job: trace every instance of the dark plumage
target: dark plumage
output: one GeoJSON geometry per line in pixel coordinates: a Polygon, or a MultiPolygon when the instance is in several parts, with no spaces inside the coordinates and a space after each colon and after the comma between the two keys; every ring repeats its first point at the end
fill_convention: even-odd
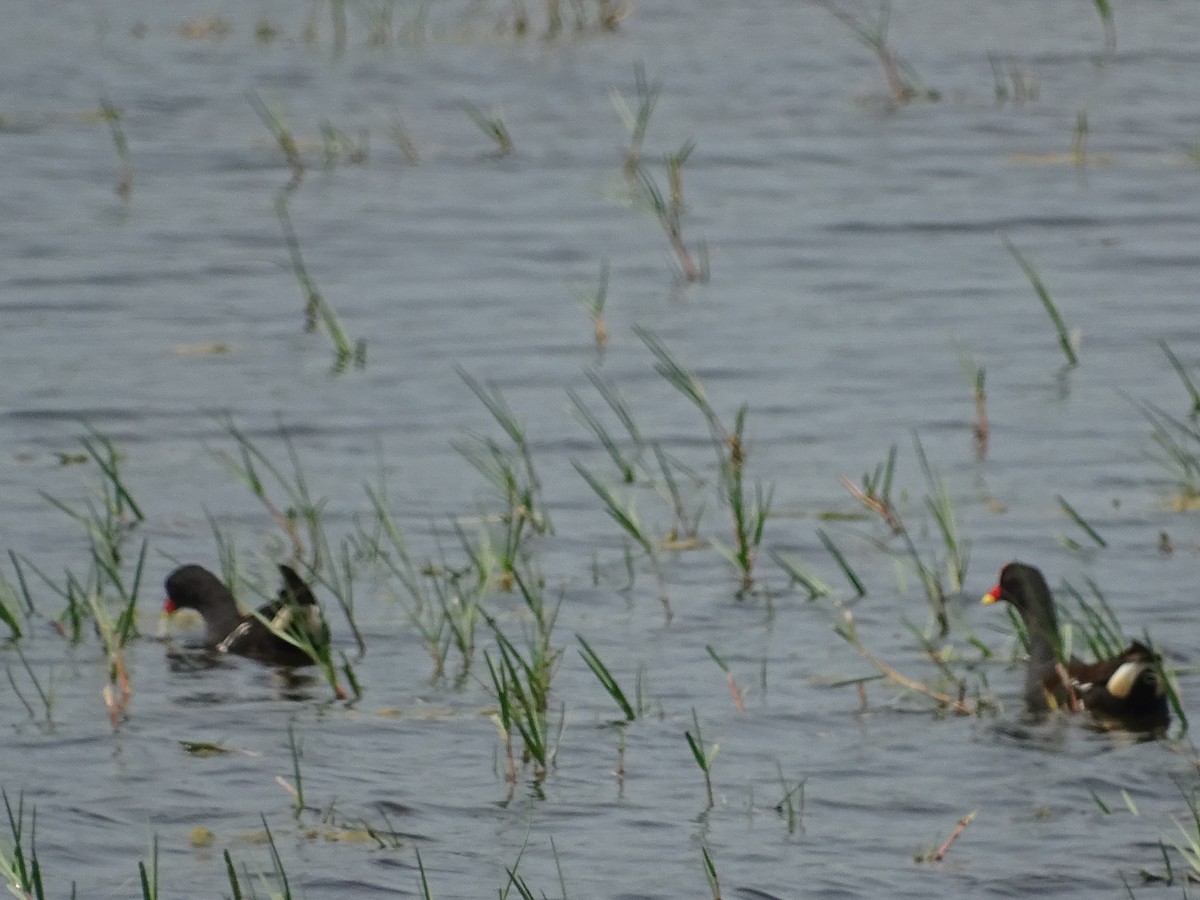
{"type": "MultiPolygon", "coordinates": [[[[232,593],[217,577],[203,567],[192,564],[175,569],[167,578],[164,611],[169,614],[182,607],[196,610],[205,621],[206,631],[203,646],[209,649],[248,657],[270,665],[296,667],[311,665],[315,662],[307,652],[277,635],[253,614],[242,614],[232,593]]],[[[308,585],[288,565],[279,565],[283,584],[276,599],[260,608],[258,614],[278,630],[292,634],[318,648],[329,645],[329,632],[316,599],[308,585]]]]}
{"type": "Polygon", "coordinates": [[[1159,672],[1159,659],[1150,648],[1136,641],[1113,658],[1086,663],[1073,657],[1063,664],[1058,657],[1061,644],[1053,597],[1042,574],[1036,567],[1012,561],[1001,569],[999,582],[983,598],[984,604],[1004,600],[1014,606],[1024,622],[1029,639],[1030,655],[1026,675],[1025,698],[1032,711],[1046,711],[1058,708],[1085,709],[1107,722],[1140,730],[1164,727],[1169,721],[1168,703],[1159,672]]]}

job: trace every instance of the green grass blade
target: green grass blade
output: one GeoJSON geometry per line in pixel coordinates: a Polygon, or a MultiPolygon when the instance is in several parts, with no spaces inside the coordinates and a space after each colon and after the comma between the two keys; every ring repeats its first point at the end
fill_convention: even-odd
{"type": "Polygon", "coordinates": [[[1099,546],[1103,548],[1108,547],[1107,543],[1074,508],[1061,494],[1055,496],[1064,512],[1099,546]]]}
{"type": "Polygon", "coordinates": [[[858,597],[865,596],[867,591],[839,549],[822,529],[817,529],[818,538],[826,549],[833,557],[852,586],[855,590],[858,597]]]}
{"type": "Polygon", "coordinates": [[[1060,344],[1069,366],[1077,366],[1078,362],[1067,327],[1053,300],[1035,268],[1005,235],[1001,235],[1001,240],[1008,251],[1019,264],[1049,316],[1056,330],[1060,344]]]}
{"type": "Polygon", "coordinates": [[[1200,414],[1200,392],[1187,369],[1170,348],[1164,340],[1159,340],[1158,344],[1163,351],[1172,367],[1179,377],[1188,393],[1192,404],[1191,415],[1200,414]]]}
{"type": "Polygon", "coordinates": [[[581,646],[580,652],[585,662],[610,696],[617,704],[625,715],[628,721],[636,720],[636,713],[613,676],[592,648],[581,635],[575,634],[581,646]]]}

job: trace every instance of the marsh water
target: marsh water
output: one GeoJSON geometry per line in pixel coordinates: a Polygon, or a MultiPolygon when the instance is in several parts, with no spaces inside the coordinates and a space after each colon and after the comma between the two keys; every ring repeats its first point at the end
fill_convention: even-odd
{"type": "MultiPolygon", "coordinates": [[[[119,448],[123,478],[144,513],[124,562],[148,545],[137,638],[125,649],[133,700],[116,730],[101,699],[108,664],[90,626],[72,643],[55,628],[65,601],[33,575],[23,637],[0,648],[9,677],[0,693],[0,787],[36,810],[36,851],[49,896],[131,897],[157,838],[159,897],[231,896],[223,851],[259,896],[280,892],[263,831],[269,825],[294,897],[419,896],[418,851],[434,898],[494,897],[515,870],[537,897],[706,897],[705,850],[727,897],[1129,896],[1178,896],[1138,873],[1166,874],[1160,840],[1174,858],[1196,769],[1189,741],[1096,731],[1080,718],[1026,719],[1011,622],[976,600],[1012,557],[1040,565],[1054,586],[1097,584],[1131,636],[1147,630],[1178,674],[1185,711],[1193,711],[1199,530],[1156,446],[1144,403],[1185,418],[1191,403],[1159,340],[1193,373],[1200,364],[1200,167],[1189,150],[1199,144],[1200,14],[1175,0],[1120,4],[1111,51],[1092,3],[1013,0],[895,4],[887,39],[938,98],[896,103],[875,54],[829,9],[808,2],[637,3],[612,32],[588,20],[547,38],[541,4],[518,36],[509,4],[350,5],[345,47],[337,48],[329,7],[284,3],[8,3],[0,36],[0,357],[3,361],[0,543],[59,583],[92,564],[84,530],[44,495],[81,510],[104,481],[95,464],[76,462],[89,427],[119,448]],[[354,611],[367,651],[360,657],[344,616],[322,590],[335,638],[363,689],[357,703],[333,702],[319,678],[299,685],[249,661],[180,666],[156,634],[162,579],[179,560],[220,568],[212,521],[235,547],[247,584],[268,584],[290,541],[220,455],[237,457],[236,428],[286,474],[289,440],[333,546],[375,528],[365,484],[386,486],[386,504],[417,564],[466,566],[457,534],[494,533],[504,503],[455,446],[507,438],[461,374],[498,389],[526,432],[553,532],[529,537],[526,552],[558,609],[549,723],[558,753],[543,780],[526,763],[509,785],[484,653],[498,653],[484,622],[468,674],[452,652],[439,679],[401,583],[376,562],[354,556],[354,611]],[[913,435],[947,488],[970,561],[961,591],[950,589],[951,635],[931,640],[988,711],[957,717],[887,679],[839,684],[879,673],[833,630],[850,609],[864,646],[908,677],[933,685],[940,678],[916,636],[937,634],[906,548],[846,490],[899,449],[892,493],[921,555],[948,578],[913,435]],[[746,476],[774,491],[749,594],[713,542],[732,542],[709,424],[661,374],[642,333],[655,336],[697,379],[726,429],[746,403],[746,476]],[[683,241],[708,260],[709,280],[683,283],[665,233],[622,168],[630,136],[613,96],[637,108],[636,67],[661,86],[645,137],[644,168],[665,192],[664,156],[695,142],[682,168],[683,241]],[[631,505],[656,543],[673,527],[652,442],[666,453],[699,526],[696,547],[657,549],[674,618],[666,622],[653,569],[574,466],[580,463],[631,505]],[[306,271],[367,357],[337,373],[328,330],[305,331],[304,303],[275,204],[293,174],[251,95],[293,132],[307,171],[285,199],[306,271]],[[573,390],[632,455],[636,447],[586,375],[590,369],[624,396],[644,437],[639,484],[626,485],[569,398],[573,390]],[[1053,323],[1002,235],[1036,268],[1078,344],[1079,365],[1067,369],[1053,323]],[[629,725],[578,654],[586,639],[643,712],[629,725]],[[982,453],[973,433],[972,369],[984,369],[990,434],[982,453]],[[813,601],[768,551],[804,565],[833,591],[813,601]],[[580,296],[595,292],[607,262],[604,353],[580,296]],[[713,808],[686,737],[698,725],[712,757],[713,808]],[[502,118],[515,147],[504,155],[465,110],[502,118]],[[119,111],[132,190],[118,195],[121,162],[103,103],[119,111]],[[916,862],[973,810],[978,813],[940,863],[916,862]],[[307,811],[293,815],[293,768],[292,728],[307,811]],[[864,584],[861,600],[820,537],[824,535],[864,584]],[[219,744],[227,753],[195,756],[181,742],[219,744]],[[345,136],[326,161],[323,124],[345,136]],[[1061,497],[1099,535],[1103,546],[1066,513],[1061,497]],[[738,711],[721,661],[744,696],[738,711]]],[[[518,646],[531,627],[518,595],[495,588],[483,606],[518,646]]],[[[877,7],[843,7],[871,24],[877,7]]],[[[292,502],[268,477],[275,505],[292,502]]]]}

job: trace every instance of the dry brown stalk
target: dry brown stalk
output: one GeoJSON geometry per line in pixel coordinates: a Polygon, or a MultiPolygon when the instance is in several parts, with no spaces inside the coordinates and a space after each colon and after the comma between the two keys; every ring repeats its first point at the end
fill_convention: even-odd
{"type": "Polygon", "coordinates": [[[113,663],[113,678],[103,689],[102,694],[109,713],[112,726],[115,730],[124,717],[132,696],[131,684],[124,665],[123,656],[118,655],[113,663]]]}
{"type": "Polygon", "coordinates": [[[842,636],[872,665],[882,674],[890,680],[909,690],[935,700],[940,704],[951,709],[959,715],[974,715],[974,709],[962,699],[957,699],[909,678],[878,658],[865,647],[853,632],[853,618],[848,612],[846,616],[848,628],[841,631],[842,636]]]}
{"type": "Polygon", "coordinates": [[[743,702],[743,692],[738,688],[732,672],[726,672],[727,682],[734,701],[736,710],[740,715],[745,713],[743,702]]]}
{"type": "Polygon", "coordinates": [[[898,517],[892,508],[876,497],[866,492],[844,476],[839,476],[839,480],[856,499],[865,506],[880,515],[888,526],[896,533],[900,533],[903,529],[898,517]]]}
{"type": "Polygon", "coordinates": [[[941,861],[949,850],[953,844],[962,833],[971,823],[977,815],[977,811],[972,811],[961,819],[958,822],[955,829],[945,842],[931,856],[927,857],[927,861],[941,861]]]}

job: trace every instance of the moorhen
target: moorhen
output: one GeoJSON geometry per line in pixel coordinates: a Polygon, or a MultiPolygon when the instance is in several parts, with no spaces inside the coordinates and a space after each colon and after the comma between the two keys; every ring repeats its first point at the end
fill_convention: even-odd
{"type": "MultiPolygon", "coordinates": [[[[277,635],[253,614],[242,614],[232,593],[216,576],[202,566],[191,564],[177,568],[165,579],[166,594],[163,610],[168,614],[182,608],[194,609],[201,615],[207,629],[202,645],[207,649],[244,656],[274,666],[297,667],[312,665],[315,661],[308,652],[277,635]]],[[[291,567],[281,564],[279,568],[283,581],[278,597],[258,610],[258,614],[277,630],[293,634],[319,648],[329,644],[329,632],[316,599],[309,587],[291,567]]]]}
{"type": "Polygon", "coordinates": [[[1062,708],[1073,710],[1086,709],[1103,722],[1141,730],[1163,728],[1169,721],[1168,703],[1159,672],[1159,657],[1149,648],[1137,640],[1113,658],[1086,663],[1074,657],[1061,664],[1059,658],[1060,639],[1053,597],[1041,572],[1035,567],[1018,562],[1010,562],[1001,569],[999,581],[983,598],[985,605],[1003,600],[1013,605],[1023,620],[1028,636],[1030,653],[1025,686],[1025,699],[1031,710],[1041,712],[1062,708]]]}

